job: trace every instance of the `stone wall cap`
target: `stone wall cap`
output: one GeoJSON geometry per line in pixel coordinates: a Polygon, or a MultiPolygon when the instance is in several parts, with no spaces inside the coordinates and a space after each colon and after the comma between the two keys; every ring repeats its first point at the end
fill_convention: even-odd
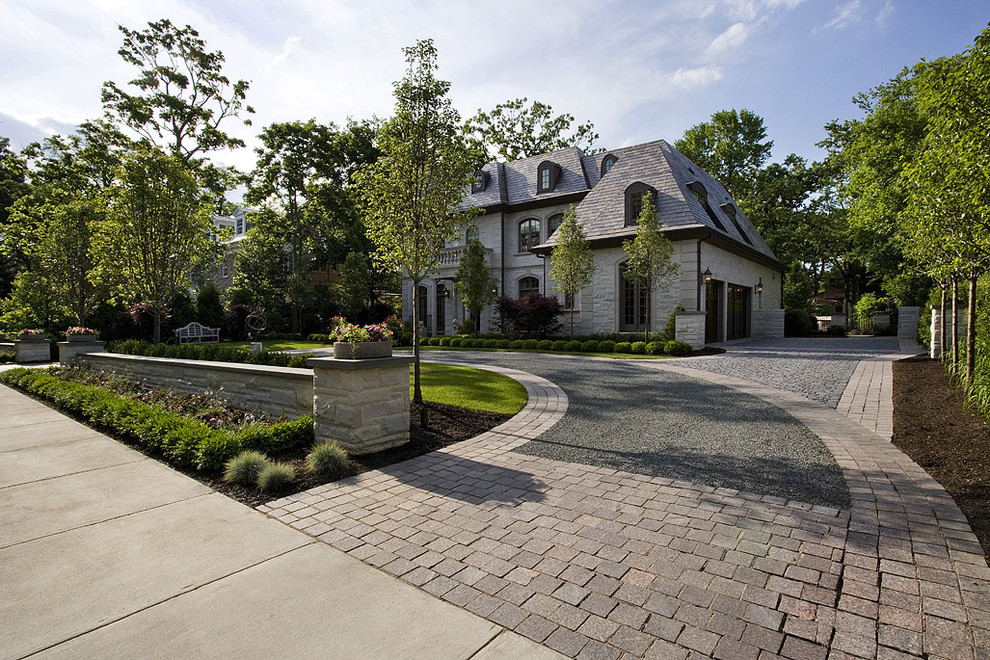
{"type": "Polygon", "coordinates": [[[415,359],[411,356],[394,356],[383,358],[355,359],[341,359],[326,357],[309,358],[306,365],[311,368],[339,369],[348,370],[358,370],[399,366],[412,364],[415,359]]]}
{"type": "Polygon", "coordinates": [[[185,366],[195,368],[244,373],[270,374],[275,373],[288,378],[296,378],[302,380],[312,379],[313,375],[311,370],[306,368],[296,368],[262,365],[217,361],[195,360],[111,353],[96,353],[93,357],[123,362],[130,361],[185,366]]]}
{"type": "Polygon", "coordinates": [[[678,312],[674,312],[676,316],[704,316],[708,313],[704,311],[682,311],[678,312]]]}

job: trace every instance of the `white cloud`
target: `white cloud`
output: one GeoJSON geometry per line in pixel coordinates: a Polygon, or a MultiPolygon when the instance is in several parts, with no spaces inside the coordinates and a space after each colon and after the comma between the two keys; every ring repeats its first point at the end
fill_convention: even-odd
{"type": "Polygon", "coordinates": [[[301,41],[301,38],[297,36],[290,36],[285,41],[281,52],[264,66],[265,71],[275,68],[289,57],[301,41]]]}
{"type": "Polygon", "coordinates": [[[722,78],[721,68],[711,65],[693,68],[681,68],[674,72],[668,79],[670,85],[675,88],[683,90],[709,86],[722,78]]]}
{"type": "Polygon", "coordinates": [[[862,4],[861,0],[852,0],[836,10],[835,15],[831,20],[824,24],[823,29],[841,29],[851,24],[859,22],[862,16],[862,4]]]}
{"type": "Polygon", "coordinates": [[[740,46],[745,42],[748,36],[748,30],[746,25],[738,21],[725,30],[712,41],[708,48],[709,53],[720,54],[727,52],[740,46]]]}
{"type": "Polygon", "coordinates": [[[877,25],[881,27],[885,24],[887,20],[894,12],[893,0],[886,0],[884,6],[882,7],[875,20],[877,25]]]}

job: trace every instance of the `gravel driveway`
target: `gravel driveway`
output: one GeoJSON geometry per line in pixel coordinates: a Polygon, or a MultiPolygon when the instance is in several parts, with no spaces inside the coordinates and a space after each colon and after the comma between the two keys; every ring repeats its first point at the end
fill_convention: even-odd
{"type": "Polygon", "coordinates": [[[787,413],[752,396],[633,362],[550,355],[435,351],[424,354],[428,360],[496,364],[533,373],[560,385],[570,399],[564,419],[537,439],[514,450],[521,453],[570,462],[607,467],[653,476],[741,490],[840,508],[849,508],[849,493],[837,464],[819,439],[787,413]]]}

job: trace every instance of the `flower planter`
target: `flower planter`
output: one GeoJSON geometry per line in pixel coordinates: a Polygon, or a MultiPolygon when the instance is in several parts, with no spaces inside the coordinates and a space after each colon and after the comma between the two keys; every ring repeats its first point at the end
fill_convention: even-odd
{"type": "Polygon", "coordinates": [[[66,335],[66,340],[69,342],[93,342],[99,340],[99,334],[77,334],[75,335],[66,335]]]}
{"type": "Polygon", "coordinates": [[[338,359],[368,359],[390,357],[392,354],[392,343],[389,341],[371,341],[367,342],[334,342],[334,357],[338,359]]]}

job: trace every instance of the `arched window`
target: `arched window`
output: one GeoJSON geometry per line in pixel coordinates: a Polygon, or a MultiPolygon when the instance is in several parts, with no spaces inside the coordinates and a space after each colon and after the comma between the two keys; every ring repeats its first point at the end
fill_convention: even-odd
{"type": "Polygon", "coordinates": [[[548,224],[547,233],[548,239],[558,229],[563,220],[563,214],[556,214],[547,219],[548,224]]]}
{"type": "Polygon", "coordinates": [[[603,159],[601,165],[601,176],[604,177],[610,170],[617,161],[617,157],[612,154],[607,154],[603,159]]]}
{"type": "Polygon", "coordinates": [[[427,287],[422,285],[418,287],[417,295],[418,315],[418,321],[426,331],[431,331],[431,325],[428,313],[428,291],[427,287]]]}
{"type": "Polygon", "coordinates": [[[538,294],[540,291],[540,284],[538,278],[530,276],[521,278],[518,282],[518,297],[521,298],[525,297],[531,294],[538,294]]]}
{"type": "Polygon", "coordinates": [[[490,174],[482,170],[478,170],[474,174],[472,181],[471,190],[472,194],[482,192],[487,188],[490,178],[490,174]]]}
{"type": "Polygon", "coordinates": [[[540,243],[540,221],[536,219],[531,218],[521,221],[519,225],[518,240],[519,252],[526,252],[540,243]]]}
{"type": "Polygon", "coordinates": [[[470,243],[472,240],[479,239],[479,231],[477,226],[471,226],[466,232],[466,243],[470,243]]]}
{"type": "Polygon", "coordinates": [[[721,209],[729,218],[743,239],[747,244],[752,245],[752,241],[751,240],[744,231],[737,218],[736,213],[736,209],[730,202],[725,204],[721,205],[721,209]]]}
{"type": "Polygon", "coordinates": [[[636,182],[627,187],[625,194],[625,226],[632,226],[636,225],[643,206],[644,199],[649,198],[653,201],[654,207],[656,207],[656,201],[655,192],[651,187],[644,183],[640,182],[636,182]]]}
{"type": "Polygon", "coordinates": [[[717,216],[709,203],[707,191],[701,183],[696,181],[690,184],[690,188],[693,194],[702,205],[709,218],[718,229],[722,231],[726,231],[724,225],[717,216]]]}

